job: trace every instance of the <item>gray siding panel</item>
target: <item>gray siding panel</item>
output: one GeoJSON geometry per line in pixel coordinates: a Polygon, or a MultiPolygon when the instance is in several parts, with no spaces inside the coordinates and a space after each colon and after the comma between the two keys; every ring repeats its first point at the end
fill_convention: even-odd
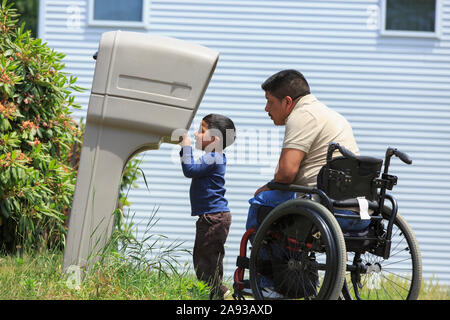
{"type": "MultiPolygon", "coordinates": [[[[313,93],[326,104],[344,115],[351,123],[362,153],[383,158],[386,146],[393,146],[410,154],[414,164],[408,167],[397,160],[392,161],[391,172],[399,176],[399,182],[393,193],[398,197],[401,212],[415,231],[422,251],[425,278],[438,277],[441,283],[450,283],[450,0],[443,0],[441,39],[435,39],[379,36],[378,31],[367,25],[373,8],[379,4],[379,0],[281,1],[164,0],[150,1],[147,29],[128,29],[170,36],[208,46],[221,52],[218,65],[191,129],[195,130],[203,116],[211,112],[223,113],[231,117],[238,128],[238,141],[227,152],[229,163],[226,176],[227,196],[234,219],[227,244],[225,272],[228,277],[232,275],[241,237],[244,231],[249,199],[257,188],[271,178],[279,153],[283,128],[274,128],[263,110],[265,101],[260,85],[270,74],[285,68],[294,68],[303,72],[310,83],[313,93]]],[[[150,192],[146,189],[143,179],[139,181],[140,188],[130,191],[130,213],[135,215],[142,236],[149,216],[156,209],[159,221],[152,232],[167,236],[164,246],[175,240],[184,242],[181,248],[192,250],[196,218],[191,218],[188,193],[190,180],[183,178],[178,160],[178,146],[162,145],[160,150],[144,153],[142,166],[149,184],[150,192]]],[[[66,54],[66,70],[78,77],[78,85],[90,89],[95,63],[91,56],[96,50],[101,33],[115,28],[87,26],[88,0],[70,1],[41,0],[41,36],[52,47],[66,54]]],[[[78,119],[85,116],[89,95],[88,91],[77,95],[77,101],[83,105],[83,109],[74,111],[73,116],[78,119]]],[[[187,253],[180,256],[181,265],[192,260],[187,253]]]]}

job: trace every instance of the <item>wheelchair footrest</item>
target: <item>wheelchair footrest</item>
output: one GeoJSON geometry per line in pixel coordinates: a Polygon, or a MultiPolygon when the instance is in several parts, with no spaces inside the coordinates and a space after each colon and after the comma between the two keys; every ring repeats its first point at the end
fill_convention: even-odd
{"type": "Polygon", "coordinates": [[[248,269],[249,267],[249,263],[250,259],[247,257],[238,256],[236,262],[236,266],[242,268],[248,269]]]}

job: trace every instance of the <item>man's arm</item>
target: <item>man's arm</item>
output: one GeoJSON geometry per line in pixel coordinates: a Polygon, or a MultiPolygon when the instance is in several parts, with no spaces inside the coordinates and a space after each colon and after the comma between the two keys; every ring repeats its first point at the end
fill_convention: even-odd
{"type": "Polygon", "coordinates": [[[280,158],[279,160],[278,167],[275,173],[274,180],[275,182],[284,183],[288,184],[293,182],[298,172],[301,162],[306,154],[305,152],[298,149],[287,148],[283,148],[281,152],[280,158]]]}
{"type": "MultiPolygon", "coordinates": [[[[278,165],[273,181],[276,182],[288,184],[293,182],[296,176],[299,169],[300,165],[306,154],[305,152],[298,149],[287,148],[283,148],[280,157],[278,165]]],[[[254,195],[256,196],[259,192],[264,191],[271,190],[265,185],[257,190],[254,195]]]]}

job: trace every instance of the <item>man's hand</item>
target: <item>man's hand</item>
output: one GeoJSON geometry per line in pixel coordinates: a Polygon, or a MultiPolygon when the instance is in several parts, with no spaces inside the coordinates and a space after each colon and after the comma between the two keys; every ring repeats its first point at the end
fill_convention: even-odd
{"type": "Polygon", "coordinates": [[[181,147],[189,146],[191,145],[191,141],[188,135],[186,134],[184,134],[181,142],[179,143],[181,147]]]}
{"type": "Polygon", "coordinates": [[[254,196],[255,196],[259,193],[263,191],[268,191],[272,189],[268,188],[267,184],[263,186],[256,190],[255,194],[254,192],[254,196]]]}

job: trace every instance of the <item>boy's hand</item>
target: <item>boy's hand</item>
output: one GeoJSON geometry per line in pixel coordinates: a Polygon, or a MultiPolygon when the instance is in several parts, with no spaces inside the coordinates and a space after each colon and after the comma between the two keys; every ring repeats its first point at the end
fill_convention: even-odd
{"type": "Polygon", "coordinates": [[[191,142],[189,136],[186,134],[184,134],[181,143],[180,141],[180,146],[182,147],[186,146],[190,146],[191,144],[191,142]]]}

